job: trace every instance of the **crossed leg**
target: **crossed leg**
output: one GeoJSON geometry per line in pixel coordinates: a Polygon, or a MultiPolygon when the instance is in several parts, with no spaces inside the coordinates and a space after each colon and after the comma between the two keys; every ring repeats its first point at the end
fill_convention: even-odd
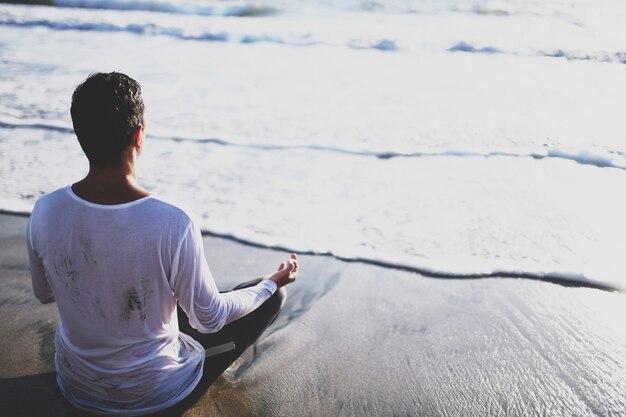
{"type": "MultiPolygon", "coordinates": [[[[192,328],[189,323],[188,317],[181,308],[177,306],[178,321],[180,331],[189,335],[202,344],[207,354],[204,365],[202,379],[192,393],[180,402],[167,409],[150,415],[154,417],[168,417],[179,416],[199,399],[213,382],[251,345],[259,338],[264,331],[276,318],[281,310],[286,298],[286,290],[282,288],[276,292],[258,308],[245,316],[226,325],[219,332],[208,334],[203,334],[192,328]]],[[[260,282],[263,278],[259,278],[236,286],[233,290],[253,286],[260,282]]]]}
{"type": "MultiPolygon", "coordinates": [[[[199,332],[191,327],[187,316],[182,309],[178,307],[179,330],[189,335],[202,344],[207,353],[204,365],[203,379],[215,380],[220,375],[251,345],[258,339],[265,330],[277,317],[286,299],[286,291],[282,288],[276,292],[258,308],[245,316],[226,325],[216,333],[204,334],[199,332]]],[[[233,290],[254,286],[263,279],[259,278],[236,286],[233,290]]]]}

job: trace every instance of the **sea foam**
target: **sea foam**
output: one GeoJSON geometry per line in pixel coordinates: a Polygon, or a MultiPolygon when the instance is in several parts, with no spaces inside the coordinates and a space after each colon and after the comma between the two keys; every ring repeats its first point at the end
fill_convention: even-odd
{"type": "Polygon", "coordinates": [[[91,72],[120,70],[141,81],[147,108],[147,142],[138,170],[142,184],[151,190],[192,204],[205,232],[249,243],[416,271],[429,276],[468,278],[513,276],[623,289],[619,250],[626,246],[621,193],[626,167],[622,120],[626,88],[622,81],[626,67],[601,56],[619,57],[624,26],[618,17],[581,16],[525,13],[419,13],[353,12],[279,13],[254,19],[138,10],[81,9],[2,5],[0,11],[2,75],[0,81],[0,208],[27,213],[38,196],[77,180],[89,168],[72,131],[68,109],[72,89],[91,72]]]}

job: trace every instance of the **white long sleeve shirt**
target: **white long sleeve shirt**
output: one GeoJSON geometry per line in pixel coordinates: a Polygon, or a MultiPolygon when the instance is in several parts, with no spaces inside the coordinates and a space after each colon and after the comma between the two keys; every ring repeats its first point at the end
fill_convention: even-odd
{"type": "Polygon", "coordinates": [[[204,348],[189,336],[179,332],[176,309],[177,301],[189,317],[191,326],[204,333],[215,332],[227,323],[245,315],[259,306],[276,291],[275,283],[266,279],[256,286],[223,294],[219,293],[205,259],[200,230],[186,211],[153,195],[126,204],[112,205],[94,204],[78,198],[68,186],[39,198],[28,223],[27,241],[35,296],[44,303],[56,301],[60,315],[55,341],[57,381],[65,397],[77,408],[105,415],[130,416],[154,412],[171,406],[189,394],[200,380],[204,358],[204,348]]]}

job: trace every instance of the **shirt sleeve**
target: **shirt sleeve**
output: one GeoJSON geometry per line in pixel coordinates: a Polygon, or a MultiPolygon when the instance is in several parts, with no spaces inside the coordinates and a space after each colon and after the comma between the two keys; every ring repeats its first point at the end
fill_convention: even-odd
{"type": "Polygon", "coordinates": [[[32,214],[27,226],[27,234],[26,238],[32,282],[33,291],[36,298],[42,303],[47,304],[55,301],[54,295],[53,291],[48,282],[43,264],[40,258],[33,247],[31,226],[32,228],[32,214]]]}
{"type": "Polygon", "coordinates": [[[244,316],[257,308],[276,291],[276,284],[272,281],[266,279],[254,286],[224,293],[220,293],[213,278],[205,258],[201,233],[198,227],[192,222],[189,226],[181,241],[173,260],[172,275],[170,279],[170,284],[181,308],[188,314],[190,325],[202,333],[210,333],[217,332],[226,324],[244,316]]]}

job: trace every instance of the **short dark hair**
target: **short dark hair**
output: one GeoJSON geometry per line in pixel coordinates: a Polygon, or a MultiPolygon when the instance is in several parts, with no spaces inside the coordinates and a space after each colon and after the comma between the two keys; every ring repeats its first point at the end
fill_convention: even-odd
{"type": "Polygon", "coordinates": [[[90,163],[97,165],[111,165],[119,162],[123,151],[130,145],[133,134],[138,127],[144,124],[144,104],[141,94],[141,87],[138,82],[126,75],[118,72],[96,73],[92,74],[76,88],[72,96],[71,113],[74,130],[80,144],[90,163]]]}

